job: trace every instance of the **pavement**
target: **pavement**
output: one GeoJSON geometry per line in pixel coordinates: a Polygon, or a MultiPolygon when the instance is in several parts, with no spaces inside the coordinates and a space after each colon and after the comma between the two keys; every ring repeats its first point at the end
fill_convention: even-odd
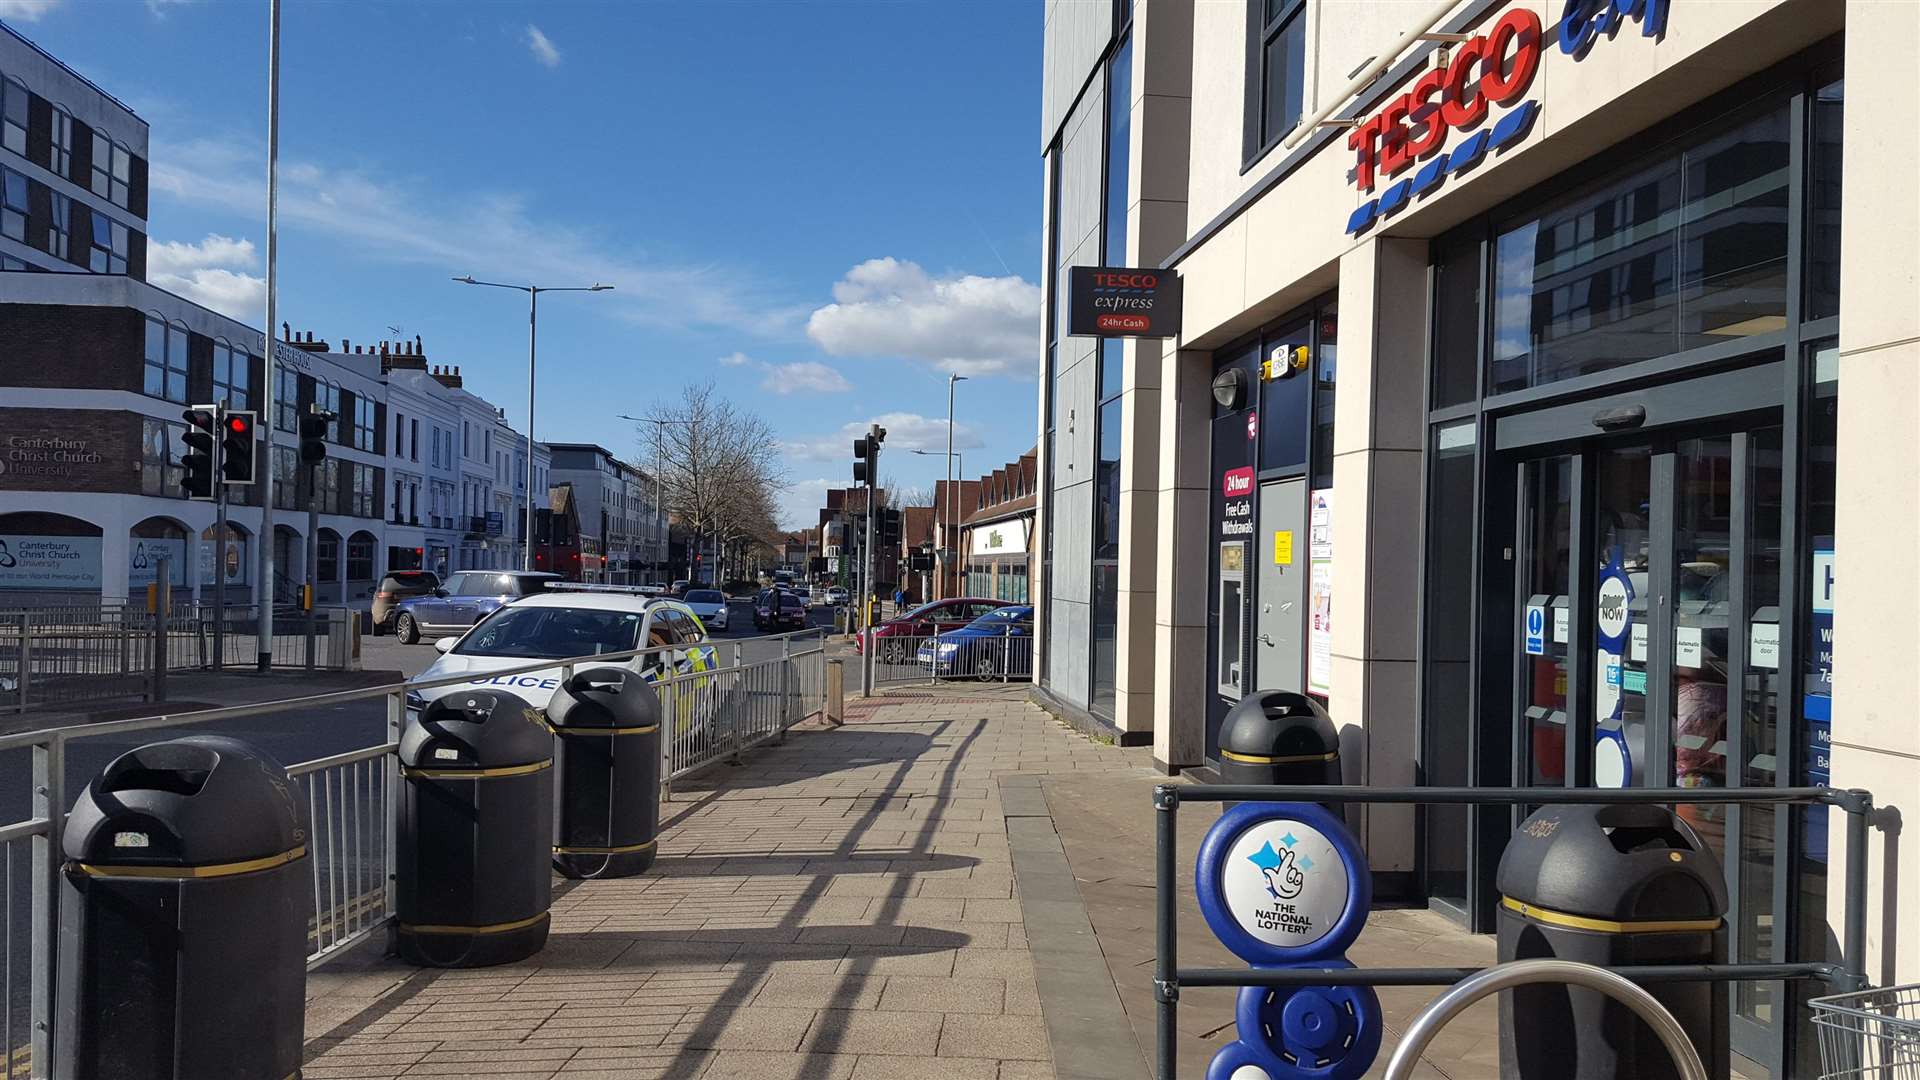
{"type": "MultiPolygon", "coordinates": [[[[309,976],[305,1075],[309,1080],[406,1076],[876,1080],[892,1078],[1147,1080],[1152,1059],[1153,833],[1149,752],[1092,741],[1033,707],[1020,687],[915,686],[848,702],[845,726],[804,725],[735,766],[677,786],[664,810],[659,860],[647,874],[620,880],[557,883],[548,947],[525,962],[479,970],[426,971],[395,962],[375,939],[331,960],[309,976]]],[[[1424,911],[1377,911],[1351,956],[1357,964],[1489,964],[1494,946],[1424,911]]],[[[1454,1078],[1495,1075],[1493,1010],[1489,1002],[1443,1031],[1417,1075],[1454,1078]]],[[[1187,990],[1180,1001],[1181,1075],[1199,1078],[1214,1050],[1232,1039],[1232,990],[1187,990]]],[[[1198,920],[1187,853],[1182,874],[1182,964],[1232,964],[1198,920]]],[[[1383,991],[1391,1044],[1431,990],[1383,991]]],[[[1182,852],[1193,852],[1211,814],[1195,805],[1180,812],[1182,852]]]]}

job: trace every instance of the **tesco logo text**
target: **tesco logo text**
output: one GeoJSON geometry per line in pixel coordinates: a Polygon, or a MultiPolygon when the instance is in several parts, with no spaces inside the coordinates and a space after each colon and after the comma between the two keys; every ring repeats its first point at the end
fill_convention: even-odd
{"type": "Polygon", "coordinates": [[[1102,287],[1118,287],[1152,289],[1158,286],[1157,274],[1136,274],[1101,272],[1092,275],[1095,285],[1102,287]]]}
{"type": "Polygon", "coordinates": [[[1505,105],[1517,100],[1530,86],[1541,62],[1542,23],[1533,11],[1520,7],[1507,12],[1488,33],[1460,44],[1447,68],[1427,71],[1411,88],[1350,134],[1347,145],[1357,153],[1354,181],[1362,191],[1374,190],[1376,170],[1389,178],[1440,149],[1449,130],[1468,130],[1486,119],[1490,103],[1505,105]]]}
{"type": "Polygon", "coordinates": [[[1243,497],[1251,494],[1254,486],[1256,472],[1250,467],[1242,467],[1227,471],[1223,476],[1222,490],[1225,497],[1230,498],[1243,497]]]}

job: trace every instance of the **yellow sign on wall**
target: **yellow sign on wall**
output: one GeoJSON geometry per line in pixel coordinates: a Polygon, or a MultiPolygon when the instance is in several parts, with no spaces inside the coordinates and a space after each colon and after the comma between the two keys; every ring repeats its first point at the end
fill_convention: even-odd
{"type": "Polygon", "coordinates": [[[1284,566],[1291,566],[1294,561],[1294,532],[1290,530],[1275,531],[1274,538],[1274,564],[1284,566]]]}

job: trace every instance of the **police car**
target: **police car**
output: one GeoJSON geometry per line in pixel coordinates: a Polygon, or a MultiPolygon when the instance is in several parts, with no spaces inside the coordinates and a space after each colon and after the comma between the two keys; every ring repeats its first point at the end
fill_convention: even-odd
{"type": "MultiPolygon", "coordinates": [[[[492,613],[461,636],[441,638],[434,644],[443,655],[408,683],[415,684],[465,674],[473,676],[466,682],[407,690],[406,705],[411,717],[445,694],[480,688],[511,693],[544,710],[561,681],[560,667],[501,675],[491,673],[544,660],[559,660],[647,649],[655,651],[613,662],[633,669],[650,681],[712,670],[718,657],[697,617],[681,602],[610,590],[604,591],[549,591],[525,597],[492,613]]],[[[678,733],[688,732],[704,723],[693,704],[708,695],[682,694],[674,725],[678,733]]]]}

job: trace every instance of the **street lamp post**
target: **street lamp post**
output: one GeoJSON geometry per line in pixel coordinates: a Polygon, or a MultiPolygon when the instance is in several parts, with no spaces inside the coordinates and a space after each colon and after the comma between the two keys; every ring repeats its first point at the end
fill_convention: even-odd
{"type": "MultiPolygon", "coordinates": [[[[650,423],[655,425],[655,463],[656,497],[655,516],[656,524],[661,524],[666,516],[663,491],[663,434],[665,425],[678,424],[697,429],[698,419],[685,419],[644,418],[618,413],[618,418],[640,423],[650,423]]],[[[659,537],[662,545],[660,562],[664,563],[669,552],[667,539],[664,534],[659,537]]]]}
{"type": "Polygon", "coordinates": [[[519,290],[529,295],[529,325],[527,430],[528,450],[526,466],[526,490],[523,526],[525,541],[523,545],[523,570],[533,570],[532,538],[533,524],[534,470],[534,413],[537,307],[538,294],[546,292],[581,291],[596,292],[612,290],[615,286],[598,283],[583,287],[552,287],[510,284],[476,280],[472,275],[452,278],[458,283],[519,290]]]}
{"type": "MultiPolygon", "coordinates": [[[[947,518],[947,531],[954,527],[954,514],[957,510],[957,501],[953,493],[953,472],[954,408],[955,385],[959,381],[963,381],[968,377],[950,372],[948,386],[948,413],[947,436],[948,470],[947,480],[950,512],[947,518]]],[[[946,558],[946,546],[943,542],[941,550],[942,562],[942,578],[940,589],[944,597],[947,574],[951,567],[951,560],[946,558]]],[[[957,541],[954,552],[957,556],[957,541]]]]}
{"type": "MultiPolygon", "coordinates": [[[[948,481],[948,493],[946,502],[957,510],[957,498],[954,494],[954,484],[953,477],[956,472],[964,478],[964,456],[962,452],[949,449],[944,455],[947,459],[948,481]]],[[[945,553],[948,534],[953,527],[952,519],[948,517],[946,530],[943,530],[942,541],[938,554],[942,570],[939,589],[941,596],[936,598],[945,598],[945,569],[948,563],[945,553]]],[[[941,452],[915,449],[911,453],[922,456],[942,456],[941,452]]],[[[955,555],[958,554],[956,541],[955,555]]]]}

